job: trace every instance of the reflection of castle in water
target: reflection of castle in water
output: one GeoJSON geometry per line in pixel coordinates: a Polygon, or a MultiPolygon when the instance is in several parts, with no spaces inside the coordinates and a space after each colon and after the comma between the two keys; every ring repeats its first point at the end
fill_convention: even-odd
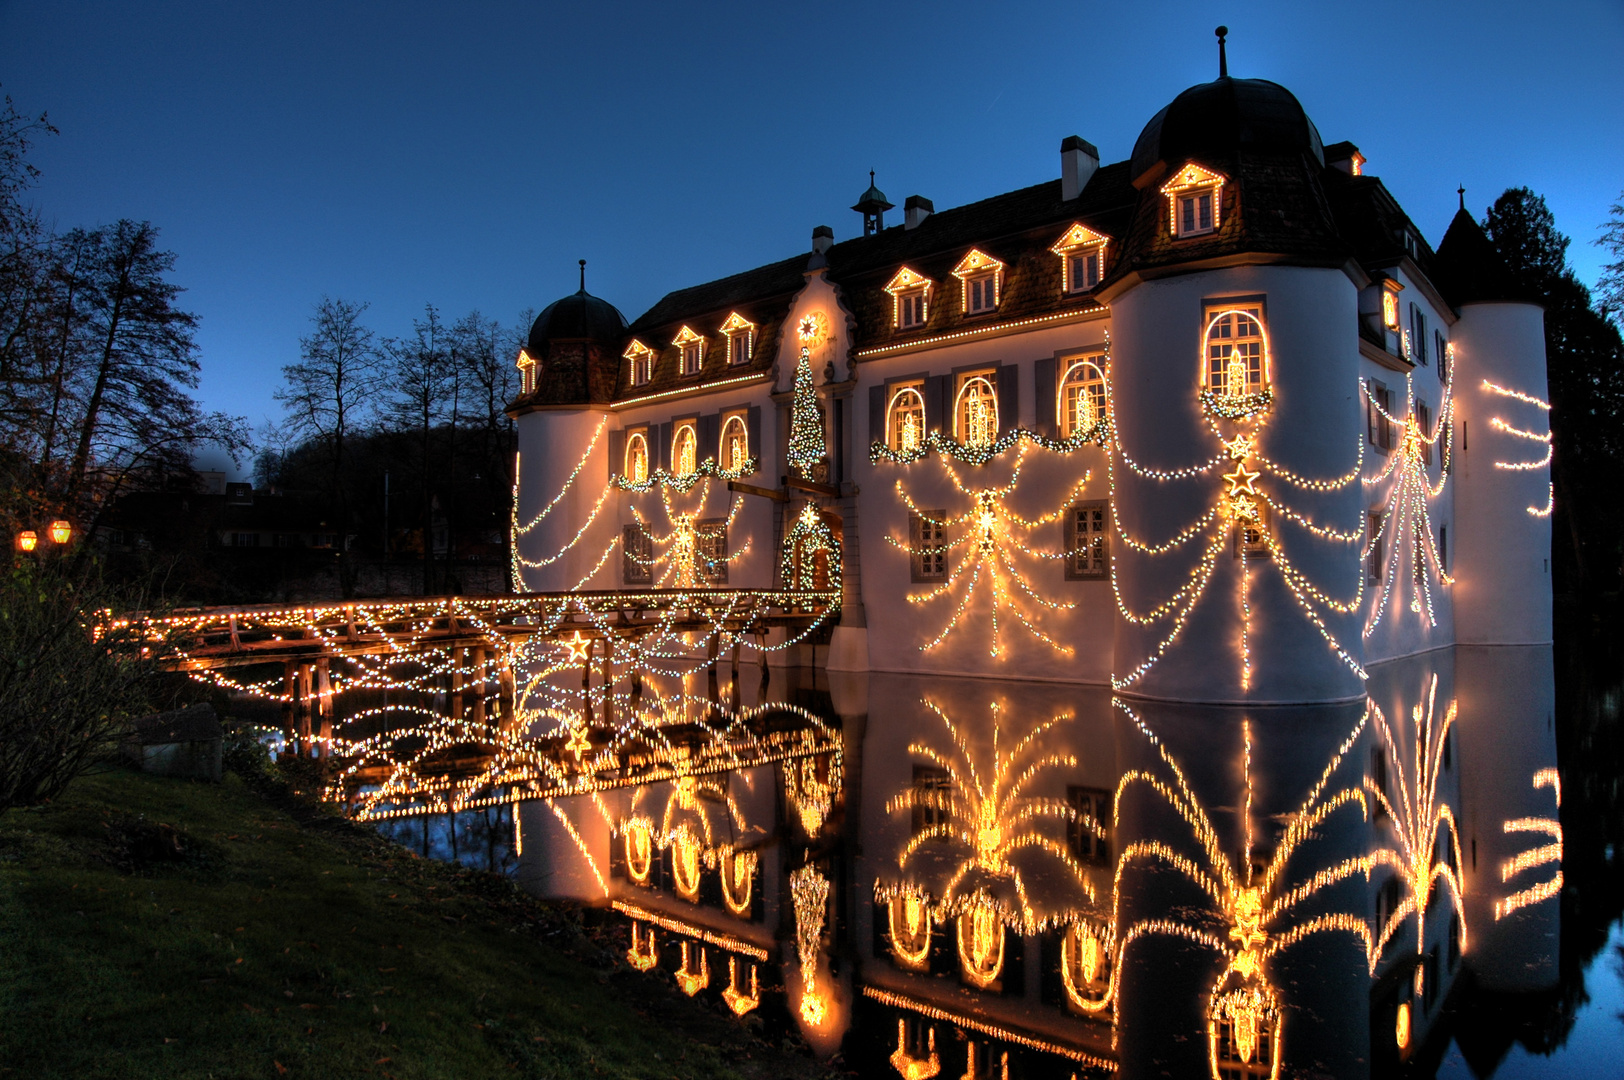
{"type": "Polygon", "coordinates": [[[1120,699],[1103,689],[920,676],[784,673],[792,682],[741,688],[742,696],[811,703],[831,724],[800,757],[521,806],[525,847],[520,878],[537,891],[613,905],[632,925],[632,962],[669,971],[687,993],[716,993],[741,1015],[766,1006],[793,1018],[817,1048],[915,1076],[1067,1075],[1111,1067],[1127,1075],[1269,1076],[1293,1062],[1315,1062],[1336,1077],[1378,1075],[1425,1044],[1463,971],[1487,988],[1534,991],[1554,984],[1560,856],[1550,648],[1461,647],[1374,667],[1366,702],[1248,709],[1120,699]]]}
{"type": "Polygon", "coordinates": [[[814,1043],[909,1077],[1120,1073],[1270,1077],[1303,1062],[1336,1076],[1378,1075],[1425,1046],[1464,970],[1486,988],[1533,989],[1552,983],[1562,843],[1551,714],[1550,461],[1541,310],[1515,292],[1464,204],[1435,255],[1350,142],[1327,146],[1288,90],[1225,74],[1180,95],[1145,127],[1128,161],[1106,166],[1080,137],[1062,143],[1062,179],[941,213],[916,195],[901,227],[883,228],[884,195],[872,185],[859,203],[865,234],[840,244],[821,226],[807,255],[671,294],[632,324],[584,288],[542,312],[522,353],[513,571],[519,590],[561,596],[559,614],[518,662],[516,759],[540,755],[552,796],[521,804],[522,879],[537,892],[614,906],[630,923],[629,963],[668,970],[686,993],[717,993],[736,1013],[772,1012],[814,1043]],[[657,595],[670,615],[630,628],[625,611],[657,595]],[[756,689],[739,678],[740,651],[778,674],[756,689]]]}

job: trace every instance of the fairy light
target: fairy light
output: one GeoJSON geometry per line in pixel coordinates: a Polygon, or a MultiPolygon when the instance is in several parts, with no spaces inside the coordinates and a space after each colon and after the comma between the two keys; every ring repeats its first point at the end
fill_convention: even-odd
{"type": "Polygon", "coordinates": [[[1411,750],[1408,763],[1402,760],[1400,747],[1380,707],[1371,702],[1370,709],[1383,744],[1395,763],[1397,798],[1391,801],[1384,789],[1368,776],[1363,783],[1368,796],[1391,820],[1396,847],[1379,847],[1370,857],[1372,865],[1388,865],[1405,885],[1407,896],[1377,931],[1376,950],[1378,955],[1407,916],[1415,915],[1417,955],[1425,950],[1425,917],[1440,881],[1446,888],[1462,929],[1462,949],[1466,947],[1466,920],[1463,883],[1457,869],[1461,864],[1459,836],[1452,808],[1440,796],[1438,787],[1443,751],[1457,717],[1457,703],[1451,700],[1440,715],[1437,705],[1437,674],[1431,676],[1424,699],[1411,707],[1411,750]],[[1446,837],[1452,857],[1447,861],[1438,856],[1439,840],[1446,837]]]}
{"type": "Polygon", "coordinates": [[[928,1080],[940,1073],[940,1059],[936,1049],[935,1030],[933,1025],[927,1029],[927,1056],[923,1058],[913,1057],[906,1048],[906,1021],[898,1016],[897,1029],[897,1046],[889,1058],[890,1063],[905,1080],[928,1080]]]}
{"type": "MultiPolygon", "coordinates": [[[[911,1012],[933,1020],[951,1023],[968,1032],[975,1032],[999,1041],[1020,1045],[1044,1053],[1068,1058],[1087,1067],[1115,1073],[1117,1067],[1115,1062],[1084,1051],[1003,1026],[976,1015],[950,1011],[934,1004],[900,993],[865,984],[861,992],[867,997],[885,1006],[911,1012]]],[[[934,1049],[933,1028],[930,1046],[934,1049]]],[[[896,1066],[897,1058],[893,1055],[892,1064],[896,1066]]]]}
{"type": "MultiPolygon", "coordinates": [[[[1523,908],[1558,895],[1563,887],[1563,874],[1560,866],[1563,856],[1563,832],[1561,822],[1555,818],[1526,817],[1503,821],[1502,830],[1504,834],[1529,833],[1546,836],[1551,842],[1524,851],[1502,862],[1500,869],[1501,882],[1507,882],[1526,871],[1555,863],[1558,867],[1550,879],[1510,894],[1494,902],[1494,916],[1497,921],[1523,908]]],[[[1561,806],[1560,777],[1556,769],[1547,766],[1535,772],[1532,779],[1532,788],[1552,787],[1556,808],[1561,806]]]]}
{"type": "Polygon", "coordinates": [[[653,402],[708,393],[720,389],[758,381],[764,381],[770,377],[770,372],[754,372],[724,379],[704,381],[698,384],[619,400],[609,407],[616,412],[653,402]]]}
{"type": "Polygon", "coordinates": [[[885,891],[876,881],[875,900],[886,905],[892,955],[905,970],[928,971],[932,933],[931,903],[927,893],[915,886],[907,886],[885,891]]]}
{"type": "Polygon", "coordinates": [[[647,972],[659,964],[659,954],[654,929],[651,925],[644,935],[640,935],[638,920],[633,920],[631,924],[631,945],[627,953],[627,962],[637,970],[647,972]]]}
{"type": "Polygon", "coordinates": [[[754,879],[759,858],[755,850],[736,850],[730,845],[725,845],[719,852],[719,863],[723,900],[728,910],[737,916],[748,918],[753,898],[754,879]]]}
{"type": "Polygon", "coordinates": [[[1160,193],[1168,199],[1170,230],[1175,236],[1180,235],[1178,224],[1178,196],[1187,192],[1199,192],[1210,189],[1212,197],[1212,221],[1214,225],[1221,220],[1221,194],[1227,178],[1192,162],[1187,164],[1160,188],[1160,193]]]}
{"type": "Polygon", "coordinates": [[[1061,949],[1061,982],[1066,995],[1072,1005],[1082,1012],[1096,1012],[1101,1004],[1101,998],[1095,995],[1110,990],[1110,962],[1109,947],[1103,927],[1098,933],[1080,918],[1067,927],[1061,949]]]}
{"type": "Polygon", "coordinates": [[[729,363],[747,362],[754,354],[756,325],[747,320],[739,312],[733,311],[720,327],[719,331],[729,342],[729,363]],[[732,347],[733,342],[742,337],[744,341],[743,356],[734,356],[735,351],[732,347]]]}
{"type": "Polygon", "coordinates": [[[904,265],[883,288],[892,298],[893,328],[904,328],[902,316],[902,301],[904,296],[918,295],[920,302],[919,318],[909,325],[922,325],[927,321],[933,282],[904,265]]]}
{"type": "MultiPolygon", "coordinates": [[[[1071,716],[1060,714],[1037,726],[1007,749],[1000,746],[1000,730],[1004,725],[998,705],[992,706],[990,756],[974,761],[964,734],[941,707],[926,698],[922,703],[941,720],[955,752],[945,754],[926,742],[913,742],[908,753],[924,759],[948,773],[950,792],[913,787],[886,801],[886,814],[921,811],[939,819],[913,835],[898,856],[898,867],[905,872],[921,850],[938,859],[937,842],[951,843],[959,849],[947,862],[953,868],[934,911],[939,920],[961,912],[983,919],[987,911],[1026,934],[1035,934],[1054,921],[1062,921],[1070,912],[1036,913],[1030,904],[1025,874],[1011,856],[1026,849],[1044,853],[1060,865],[1085,901],[1095,900],[1093,885],[1069,848],[1044,835],[1038,826],[1047,821],[1073,823],[1098,834],[1101,826],[1082,820],[1075,809],[1062,801],[1030,796],[1025,791],[1038,775],[1050,769],[1076,769],[1075,755],[1034,753],[1037,742],[1071,716]],[[958,895],[959,886],[973,874],[990,882],[1007,881],[1014,887],[1014,906],[979,889],[965,898],[958,895]]],[[[966,924],[960,922],[961,956],[964,952],[966,924]]],[[[972,949],[970,955],[985,956],[985,950],[972,949]]]]}
{"type": "Polygon", "coordinates": [[[827,452],[822,416],[813,387],[808,345],[802,345],[796,367],[793,388],[789,442],[785,460],[804,477],[810,477],[813,466],[824,458],[827,452]]]}
{"type": "Polygon", "coordinates": [[[1036,326],[1079,322],[1105,317],[1109,312],[1102,304],[1076,310],[989,324],[958,332],[913,339],[904,343],[857,350],[853,355],[859,360],[922,350],[943,344],[967,339],[1000,336],[1014,331],[1036,326]]]}
{"type": "Polygon", "coordinates": [[[999,911],[991,898],[984,893],[977,893],[957,919],[957,941],[962,973],[967,982],[980,990],[994,986],[1002,973],[1005,956],[1005,927],[999,911]]]}
{"type": "Polygon", "coordinates": [[[1062,260],[1062,292],[1066,294],[1091,286],[1087,283],[1074,282],[1071,277],[1072,258],[1094,254],[1098,259],[1096,276],[1104,270],[1109,238],[1080,223],[1072,224],[1066,232],[1049,250],[1062,260]]]}
{"type": "Polygon", "coordinates": [[[827,1004],[816,983],[816,963],[822,935],[830,883],[813,865],[808,864],[790,875],[790,888],[796,920],[796,943],[801,981],[800,1017],[808,1026],[819,1027],[827,1015],[827,1004]]]}
{"type": "MultiPolygon", "coordinates": [[[[927,604],[946,596],[958,601],[945,625],[934,639],[921,646],[921,652],[936,649],[964,620],[984,578],[993,620],[989,653],[995,658],[1004,654],[1000,617],[1016,623],[1033,637],[1063,656],[1074,652],[1042,630],[1024,605],[1027,601],[1049,610],[1070,610],[1076,602],[1049,600],[1031,583],[1015,555],[1036,559],[1063,559],[1069,552],[1053,552],[1031,547],[1023,537],[1060,520],[1088,482],[1086,473],[1059,508],[1050,514],[1029,521],[1010,508],[1009,500],[1018,485],[1025,449],[1015,462],[1009,482],[999,487],[968,488],[950,466],[943,465],[956,489],[970,499],[970,508],[962,514],[939,519],[920,510],[898,479],[896,491],[914,515],[944,530],[964,526],[962,535],[944,545],[947,551],[963,550],[944,582],[926,590],[905,594],[908,603],[927,604]]],[[[906,543],[888,535],[890,544],[913,557],[906,543]]]]}
{"type": "Polygon", "coordinates": [[[826,571],[825,588],[838,590],[841,584],[842,570],[840,545],[818,508],[809,502],[802,509],[785,538],[780,566],[781,578],[787,587],[796,589],[816,587],[816,553],[824,552],[826,571]]]}
{"type": "Polygon", "coordinates": [[[638,922],[643,922],[681,936],[697,940],[731,953],[735,953],[764,964],[770,957],[766,949],[745,940],[651,910],[627,901],[616,899],[611,902],[612,909],[638,922]]]}
{"type": "Polygon", "coordinates": [[[950,272],[959,281],[962,299],[961,312],[970,312],[970,287],[971,279],[989,275],[993,283],[993,297],[990,304],[983,304],[982,308],[996,308],[1001,300],[1005,263],[973,247],[950,272]]]}
{"type": "Polygon", "coordinates": [[[827,757],[825,767],[826,773],[821,779],[817,772],[819,759],[810,757],[785,762],[782,767],[786,796],[808,838],[816,838],[821,832],[824,824],[841,792],[842,780],[842,755],[837,753],[827,757]]]}
{"type": "Polygon", "coordinates": [[[724,1001],[735,1015],[742,1016],[758,1007],[761,999],[759,985],[758,969],[755,963],[748,963],[748,991],[739,990],[739,962],[737,957],[729,956],[729,978],[727,987],[721,992],[724,1001]]]}
{"type": "Polygon", "coordinates": [[[710,985],[710,971],[707,952],[703,945],[696,942],[685,940],[680,943],[680,965],[674,976],[679,988],[688,996],[692,997],[710,985]],[[693,958],[696,954],[698,959],[697,969],[693,964],[693,958]]]}

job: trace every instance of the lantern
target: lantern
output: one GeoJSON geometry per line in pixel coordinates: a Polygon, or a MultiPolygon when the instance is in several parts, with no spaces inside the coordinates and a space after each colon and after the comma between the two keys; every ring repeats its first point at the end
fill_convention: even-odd
{"type": "Polygon", "coordinates": [[[38,540],[37,534],[32,530],[26,530],[19,533],[17,537],[17,546],[21,551],[28,552],[32,552],[36,548],[38,540]]]}
{"type": "Polygon", "coordinates": [[[67,544],[72,537],[72,527],[68,521],[59,519],[52,522],[49,529],[49,534],[52,541],[57,544],[67,544]]]}

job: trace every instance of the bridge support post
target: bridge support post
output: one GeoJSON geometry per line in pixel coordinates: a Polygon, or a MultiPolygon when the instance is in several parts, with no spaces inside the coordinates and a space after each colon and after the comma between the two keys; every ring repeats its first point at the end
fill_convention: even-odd
{"type": "Polygon", "coordinates": [[[312,704],[316,722],[316,732],[319,742],[317,749],[319,756],[326,757],[330,755],[333,730],[333,703],[330,678],[330,660],[324,657],[316,661],[314,670],[315,674],[315,683],[312,704]]]}
{"type": "Polygon", "coordinates": [[[281,705],[282,726],[284,737],[297,754],[295,721],[297,694],[296,666],[292,661],[284,661],[284,696],[281,705]]]}
{"type": "Polygon", "coordinates": [[[485,701],[489,679],[486,652],[484,646],[475,646],[469,650],[473,672],[472,689],[472,720],[475,724],[484,725],[488,719],[485,701]]]}
{"type": "Polygon", "coordinates": [[[500,726],[505,730],[512,730],[516,724],[516,682],[511,660],[505,660],[500,667],[498,682],[498,712],[500,726]]]}
{"type": "Polygon", "coordinates": [[[601,709],[601,719],[605,727],[612,727],[614,723],[613,698],[614,672],[612,639],[607,637],[603,641],[604,653],[602,658],[601,673],[604,696],[601,709]]]}
{"type": "Polygon", "coordinates": [[[463,646],[454,646],[451,651],[451,660],[449,716],[455,723],[464,719],[464,667],[467,661],[468,649],[463,646]]]}

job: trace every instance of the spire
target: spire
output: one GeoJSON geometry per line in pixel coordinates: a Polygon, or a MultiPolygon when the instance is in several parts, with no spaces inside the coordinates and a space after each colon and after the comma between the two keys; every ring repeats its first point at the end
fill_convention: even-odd
{"type": "Polygon", "coordinates": [[[1228,78],[1226,48],[1227,26],[1221,25],[1216,28],[1215,33],[1218,39],[1219,57],[1219,79],[1228,78]]]}
{"type": "Polygon", "coordinates": [[[580,274],[580,292],[585,294],[585,282],[584,280],[586,260],[584,259],[579,260],[580,274]]]}
{"type": "Polygon", "coordinates": [[[1465,210],[1464,201],[1464,187],[1463,185],[1458,188],[1459,201],[1459,208],[1462,212],[1465,210]]]}

